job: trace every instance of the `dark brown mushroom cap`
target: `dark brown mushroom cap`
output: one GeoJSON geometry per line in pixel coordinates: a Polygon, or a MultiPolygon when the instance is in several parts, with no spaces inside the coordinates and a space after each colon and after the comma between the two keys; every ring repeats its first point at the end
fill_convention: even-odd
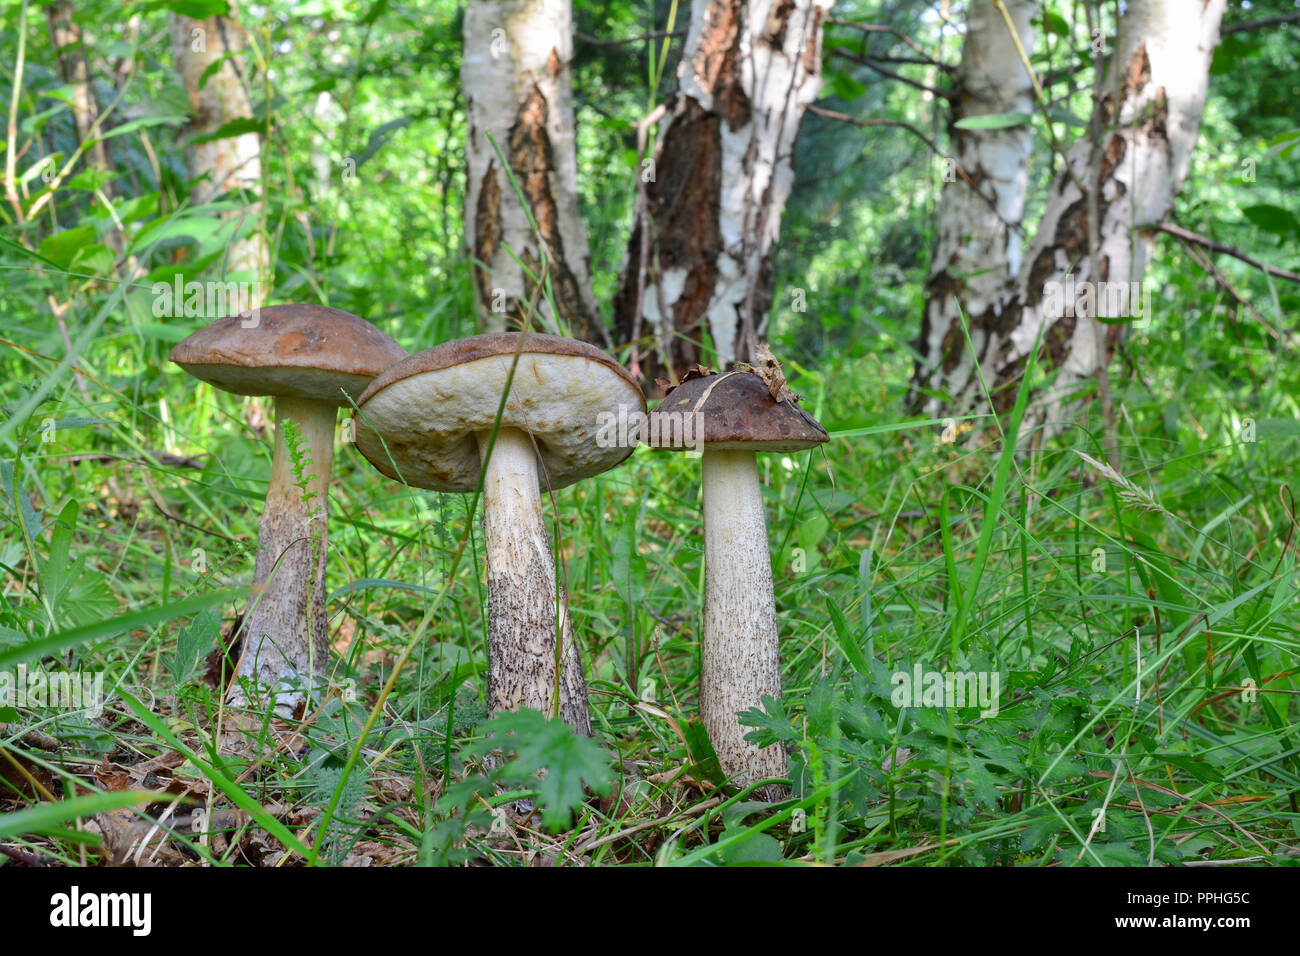
{"type": "MultiPolygon", "coordinates": [[[[414,486],[443,491],[473,492],[481,469],[477,435],[492,428],[521,334],[509,332],[480,335],[452,341],[409,356],[377,377],[361,396],[355,446],[382,474],[414,486]]],[[[500,425],[531,432],[540,452],[540,463],[551,488],[560,488],[617,466],[635,450],[637,427],[647,405],[635,380],[614,358],[586,342],[529,332],[525,336],[500,425]],[[628,442],[621,442],[615,424],[621,411],[630,421],[628,442]]]]}
{"type": "Polygon", "coordinates": [[[762,378],[750,372],[735,371],[693,378],[672,389],[664,400],[650,413],[647,440],[649,447],[677,450],[691,449],[700,440],[705,449],[786,452],[803,450],[828,441],[828,433],[814,418],[793,402],[776,402],[762,378]],[[688,416],[697,411],[699,416],[688,421],[688,416]]]}
{"type": "Polygon", "coordinates": [[[344,311],[317,305],[277,305],[222,318],[188,336],[174,347],[169,358],[196,377],[226,391],[244,395],[295,397],[347,405],[343,392],[355,399],[379,373],[408,355],[396,341],[365,320],[344,311]]]}

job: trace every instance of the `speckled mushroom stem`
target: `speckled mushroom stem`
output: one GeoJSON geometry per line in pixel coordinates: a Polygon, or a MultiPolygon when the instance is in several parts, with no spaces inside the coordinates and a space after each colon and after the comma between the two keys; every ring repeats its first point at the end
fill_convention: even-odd
{"type": "MultiPolygon", "coordinates": [[[[305,701],[304,691],[310,676],[321,680],[328,671],[328,633],[326,619],[325,567],[328,545],[328,489],[332,468],[337,407],[329,403],[280,396],[276,401],[277,420],[271,478],[259,530],[254,572],[254,601],[243,622],[244,645],[238,675],[271,687],[275,695],[277,714],[288,717],[305,701]],[[293,422],[300,436],[301,486],[286,439],[285,422],[293,422]]],[[[230,702],[239,707],[248,701],[238,681],[231,687],[230,702]]]]}
{"type": "MultiPolygon", "coordinates": [[[[702,457],[703,502],[705,537],[705,603],[700,700],[700,713],[724,773],[741,787],[765,778],[787,776],[787,759],[780,744],[761,749],[743,739],[752,729],[739,723],[737,713],[761,705],[762,696],[781,697],[778,633],[766,522],[755,453],[746,451],[706,449],[702,457]]],[[[778,797],[770,786],[765,797],[778,797]]]]}
{"type": "Polygon", "coordinates": [[[587,691],[581,660],[564,601],[557,602],[556,572],[541,509],[536,453],[529,435],[517,428],[501,427],[488,459],[489,431],[477,434],[481,458],[486,458],[483,519],[487,562],[489,639],[489,707],[491,712],[533,709],[551,715],[556,684],[557,632],[562,643],[559,715],[581,735],[591,736],[587,691]]]}

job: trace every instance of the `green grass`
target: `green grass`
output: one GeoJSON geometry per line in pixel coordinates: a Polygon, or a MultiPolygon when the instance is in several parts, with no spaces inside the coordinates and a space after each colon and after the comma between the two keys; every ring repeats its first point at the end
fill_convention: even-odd
{"type": "MultiPolygon", "coordinates": [[[[283,863],[338,863],[363,852],[389,863],[687,864],[816,860],[830,863],[1084,865],[1247,859],[1286,862],[1297,837],[1296,598],[1289,498],[1277,464],[1294,452],[1293,437],[1212,443],[1193,428],[1167,434],[1157,400],[1129,391],[1120,442],[1123,482],[1109,479],[1072,448],[1099,450],[1087,417],[1037,448],[1021,434],[1018,455],[999,441],[944,443],[940,422],[901,428],[902,371],[889,382],[890,404],[873,401],[867,363],[845,358],[793,384],[837,437],[822,450],[761,458],[781,624],[785,693],[780,706],[747,716],[763,736],[790,746],[793,800],[768,807],[711,781],[694,720],[703,576],[697,462],[643,449],[617,470],[556,494],[553,515],[590,681],[597,751],[543,725],[518,728],[521,756],[493,775],[481,766],[485,642],[481,539],[469,497],[403,489],[342,447],[331,497],[330,612],[333,694],[301,734],[311,749],[280,745],[269,727],[254,752],[236,761],[214,747],[218,695],[204,659],[218,640],[212,623],[175,621],[209,603],[229,621],[238,602],[226,588],[247,583],[270,442],[243,427],[241,402],[164,372],[155,387],[173,433],[129,395],[92,389],[88,403],[68,378],[15,426],[0,555],[10,576],[0,607],[0,663],[107,672],[108,703],[99,718],[39,708],[4,712],[0,799],[7,820],[41,820],[10,845],[60,861],[104,860],[106,852],[60,821],[101,811],[51,808],[38,790],[113,797],[97,765],[133,766],[172,752],[184,758],[158,781],[184,781],[186,797],[234,820],[220,841],[163,827],[180,855],[221,864],[259,863],[266,842],[295,851],[283,863]],[[996,671],[1002,680],[999,713],[893,706],[891,676],[920,662],[932,670],[996,671]],[[538,799],[539,816],[494,834],[492,809],[526,796],[538,799]],[[143,449],[207,456],[204,470],[158,465],[143,449]],[[32,730],[62,741],[57,751],[32,746],[32,730]],[[44,430],[44,418],[101,423],[44,430]],[[207,575],[192,570],[198,548],[207,552],[207,575]],[[550,765],[551,793],[531,773],[550,765]]],[[[1195,415],[1206,436],[1229,429],[1231,410],[1208,399],[1195,415]]],[[[162,793],[134,813],[156,820],[168,805],[162,793]]],[[[86,371],[108,374],[91,353],[86,371]]]]}
{"type": "MultiPolygon", "coordinates": [[[[703,579],[698,461],[642,449],[621,467],[543,501],[588,673],[596,739],[584,742],[533,714],[487,719],[484,553],[474,497],[411,490],[381,477],[350,445],[337,448],[328,563],[331,693],[300,727],[254,721],[247,752],[228,752],[221,647],[246,599],[272,451],[266,409],[198,384],[166,361],[171,344],[208,319],[153,316],[151,283],[216,277],[225,254],[215,206],[189,205],[179,118],[186,108],[165,44],[127,59],[121,111],[149,122],[113,137],[115,208],[140,275],[109,276],[105,198],[66,182],[36,220],[5,217],[0,258],[0,680],[20,667],[105,674],[103,713],[0,702],[0,855],[90,866],[149,857],[170,865],[652,865],[789,864],[1080,866],[1250,862],[1293,865],[1300,842],[1297,649],[1300,585],[1290,467],[1300,453],[1294,288],[1225,258],[1216,263],[1277,329],[1252,320],[1166,236],[1147,266],[1158,308],[1150,331],[1128,335],[1112,364],[1118,472],[1104,472],[1108,439],[1090,393],[1049,434],[981,414],[955,422],[917,419],[904,407],[940,190],[933,157],[906,132],[804,118],[795,192],[782,219],[770,337],[795,389],[833,436],[823,450],[760,458],[782,637],[784,698],[744,717],[762,740],[789,748],[792,799],[772,806],[722,784],[696,715],[703,579]],[[998,674],[999,709],[895,706],[895,676],[914,668],[998,674]],[[505,740],[514,756],[497,767],[483,758],[505,740]],[[522,821],[509,809],[527,801],[539,812],[522,821]]],[[[265,229],[275,245],[274,301],[324,302],[366,316],[413,351],[474,331],[470,268],[463,256],[459,4],[435,3],[416,21],[396,6],[339,7],[337,39],[297,14],[278,22],[274,102],[255,97],[272,133],[263,155],[265,229]],[[342,119],[315,115],[315,89],[330,91],[342,119]],[[377,153],[369,136],[397,119],[410,121],[377,153]],[[341,160],[367,153],[347,182],[341,160]]],[[[1174,220],[1282,265],[1296,235],[1264,231],[1242,211],[1291,204],[1294,167],[1275,147],[1296,126],[1284,113],[1294,71],[1286,31],[1253,31],[1241,63],[1214,74],[1198,147],[1174,220]],[[1255,156],[1260,176],[1244,182],[1239,164],[1255,156]]],[[[579,43],[575,64],[581,197],[600,303],[617,290],[638,171],[630,126],[666,95],[681,42],[665,38],[652,55],[579,43]]],[[[26,71],[16,92],[18,175],[42,157],[78,149],[44,23],[28,8],[26,71]]],[[[831,56],[826,65],[830,106],[938,128],[941,107],[831,56]]],[[[579,28],[613,38],[683,20],[633,4],[575,5],[579,28]]],[[[121,10],[88,0],[81,24],[102,55],[121,10]]],[[[919,8],[837,3],[840,18],[905,23],[919,8]]],[[[961,32],[948,30],[932,52],[956,63],[961,32]]],[[[25,210],[44,188],[33,174],[19,187],[25,210]]],[[[832,27],[828,41],[865,43],[859,33],[832,27]]],[[[166,35],[160,9],[140,35],[166,35]]],[[[98,84],[118,84],[92,56],[98,84]]]]}

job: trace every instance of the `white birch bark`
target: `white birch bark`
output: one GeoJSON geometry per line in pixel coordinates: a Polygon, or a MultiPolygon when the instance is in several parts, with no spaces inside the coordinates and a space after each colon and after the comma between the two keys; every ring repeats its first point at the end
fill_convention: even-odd
{"type": "MultiPolygon", "coordinates": [[[[1143,229],[1163,221],[1171,212],[1197,138],[1207,90],[1210,64],[1227,0],[1129,0],[1122,18],[1099,102],[1094,104],[1103,138],[1095,152],[1089,136],[1076,141],[1068,150],[1069,173],[1063,168],[1054,181],[1046,208],[1004,303],[981,324],[983,335],[976,343],[983,374],[993,392],[995,409],[1003,412],[1014,402],[1015,386],[1041,327],[1045,326],[1042,363],[1058,373],[1027,419],[1027,425],[1063,420],[1072,395],[1098,375],[1125,326],[1102,323],[1093,315],[1076,315],[1069,301],[1062,316],[1044,304],[1049,282],[1069,290],[1068,276],[1081,291],[1084,283],[1126,284],[1142,281],[1154,234],[1143,229]],[[1098,244],[1095,262],[1089,252],[1087,198],[1078,185],[1095,182],[1098,244]]],[[[947,384],[959,414],[985,402],[976,376],[970,375],[947,384]]],[[[1127,302],[1130,311],[1145,306],[1146,295],[1141,303],[1127,302]]],[[[1140,317],[1159,325],[1159,315],[1140,317]]]]}
{"type": "Polygon", "coordinates": [[[677,78],[677,90],[657,140],[652,181],[648,186],[648,216],[635,224],[616,308],[620,338],[626,341],[647,333],[656,341],[660,358],[649,365],[657,371],[665,360],[677,373],[699,360],[702,335],[710,336],[718,365],[751,358],[765,332],[772,301],[773,275],[772,254],[779,235],[780,219],[793,183],[795,143],[804,112],[820,93],[822,26],[834,0],[695,0],[677,78]],[[650,229],[649,261],[642,263],[642,231],[650,229]]]}
{"type": "MultiPolygon", "coordinates": [[[[1023,250],[1023,221],[1030,159],[1034,148],[1034,132],[1031,123],[1000,129],[961,129],[955,124],[964,119],[996,114],[1029,113],[1034,109],[1033,88],[1003,17],[989,0],[976,0],[969,11],[960,68],[955,78],[948,129],[951,156],[946,157],[945,183],[937,208],[936,236],[927,288],[912,399],[930,416],[938,414],[942,403],[935,397],[918,398],[918,392],[938,374],[946,386],[961,391],[970,381],[974,365],[962,339],[958,308],[965,310],[976,350],[980,352],[987,338],[985,326],[995,324],[1013,278],[1020,269],[1023,250]]],[[[1030,21],[1038,9],[1037,0],[1010,0],[1006,5],[1022,47],[1032,55],[1036,38],[1030,21]]]]}
{"type": "MultiPolygon", "coordinates": [[[[591,286],[589,248],[578,208],[575,122],[569,64],[572,58],[572,17],[570,0],[476,0],[466,6],[463,32],[464,44],[461,76],[468,120],[465,216],[467,245],[473,257],[479,324],[484,331],[500,331],[525,316],[533,284],[514,257],[524,262],[535,275],[540,274],[543,242],[561,322],[577,338],[606,345],[609,339],[600,321],[591,286]],[[494,139],[529,206],[525,211],[488,136],[494,139]]],[[[562,331],[544,298],[539,300],[537,325],[550,333],[562,331]]]]}
{"type": "Polygon", "coordinates": [[[205,80],[205,72],[230,51],[242,51],[247,43],[231,2],[231,17],[216,17],[202,20],[171,13],[169,23],[174,59],[193,109],[186,152],[193,203],[201,205],[229,192],[242,192],[253,200],[240,209],[223,217],[238,223],[240,232],[255,231],[231,242],[225,266],[227,276],[237,273],[246,281],[256,281],[256,305],[261,305],[268,279],[268,248],[260,230],[261,208],[260,136],[253,132],[197,143],[191,138],[212,133],[230,121],[253,117],[245,58],[239,54],[228,58],[205,80]]]}

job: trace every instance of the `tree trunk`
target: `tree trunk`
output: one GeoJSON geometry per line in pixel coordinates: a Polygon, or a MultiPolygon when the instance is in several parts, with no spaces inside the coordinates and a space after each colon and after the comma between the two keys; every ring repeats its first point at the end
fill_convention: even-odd
{"type": "MultiPolygon", "coordinates": [[[[73,4],[67,0],[59,0],[46,9],[52,44],[56,53],[60,77],[64,83],[72,86],[71,105],[79,143],[84,144],[90,136],[98,110],[90,80],[89,67],[80,27],[73,18],[73,4]]],[[[103,139],[98,139],[89,150],[91,161],[102,170],[111,171],[103,139]]],[[[112,184],[105,184],[106,195],[112,195],[112,184]]]]}
{"type": "MultiPolygon", "coordinates": [[[[920,397],[937,373],[948,386],[959,390],[969,383],[974,369],[963,343],[958,313],[958,302],[967,316],[976,350],[980,349],[1021,264],[1024,214],[1029,162],[1034,148],[1034,130],[1029,123],[1001,129],[962,129],[956,125],[960,120],[993,114],[1030,113],[1034,108],[1033,87],[1003,17],[989,0],[979,0],[969,11],[961,65],[955,78],[948,127],[950,149],[937,216],[936,235],[926,297],[910,403],[938,415],[942,403],[935,397],[920,397]]],[[[1006,5],[1023,49],[1032,55],[1035,35],[1030,22],[1038,7],[1036,0],[1012,0],[1006,5]]]]}
{"type": "Polygon", "coordinates": [[[655,352],[648,359],[647,378],[667,367],[674,378],[700,360],[706,335],[718,365],[750,359],[764,334],[772,301],[774,274],[772,256],[785,203],[792,185],[795,141],[804,112],[820,92],[822,26],[833,0],[695,0],[674,94],[647,175],[647,205],[634,225],[627,261],[615,305],[618,339],[624,343],[650,337],[655,352]]]}
{"type": "MultiPolygon", "coordinates": [[[[1129,0],[1094,110],[1093,128],[1102,132],[1097,139],[1082,137],[1067,150],[1067,164],[1055,178],[1043,216],[1023,262],[1003,266],[1015,279],[1001,302],[980,311],[973,305],[968,310],[977,357],[999,413],[1014,403],[1017,383],[1040,329],[1045,327],[1043,366],[1056,372],[1053,382],[1026,419],[1026,427],[1063,419],[1069,401],[1089,379],[1101,377],[1125,323],[1100,321],[1096,315],[1105,299],[1121,295],[1121,309],[1148,322],[1147,295],[1134,302],[1129,286],[1142,280],[1153,236],[1150,229],[1168,216],[1187,170],[1198,133],[1208,84],[1208,72],[1226,0],[1129,0]],[[1089,239],[1089,206],[1095,202],[1095,257],[1089,239]],[[1085,282],[1098,292],[1090,303],[1083,296],[1085,282]],[[1091,198],[1079,188],[1093,183],[1091,198]]],[[[951,372],[941,384],[954,398],[948,409],[958,414],[978,407],[985,400],[958,328],[927,328],[926,341],[945,343],[940,365],[951,372]]]]}
{"type": "Polygon", "coordinates": [[[522,321],[535,285],[515,258],[540,277],[543,245],[559,321],[544,298],[539,298],[537,324],[554,333],[571,332],[574,337],[607,346],[609,338],[600,320],[591,286],[588,241],[578,210],[575,124],[569,64],[572,57],[572,17],[570,0],[478,0],[466,5],[462,78],[468,122],[467,149],[466,242],[474,260],[474,278],[480,327],[485,331],[504,331],[509,320],[522,321]],[[522,205],[489,135],[504,158],[528,206],[522,205]]]}
{"type": "MultiPolygon", "coordinates": [[[[212,133],[233,120],[253,118],[245,58],[236,54],[224,60],[212,74],[204,77],[209,68],[229,52],[237,53],[245,48],[245,36],[235,16],[200,20],[172,13],[170,17],[170,31],[176,66],[189,96],[193,114],[188,130],[192,138],[212,133]]],[[[250,281],[256,280],[254,305],[261,305],[269,278],[267,245],[260,229],[261,207],[260,139],[256,133],[250,132],[199,143],[191,141],[186,148],[193,203],[203,204],[227,193],[242,192],[250,201],[241,209],[224,215],[236,223],[232,228],[246,235],[231,242],[225,266],[226,274],[243,273],[250,281]]]]}

